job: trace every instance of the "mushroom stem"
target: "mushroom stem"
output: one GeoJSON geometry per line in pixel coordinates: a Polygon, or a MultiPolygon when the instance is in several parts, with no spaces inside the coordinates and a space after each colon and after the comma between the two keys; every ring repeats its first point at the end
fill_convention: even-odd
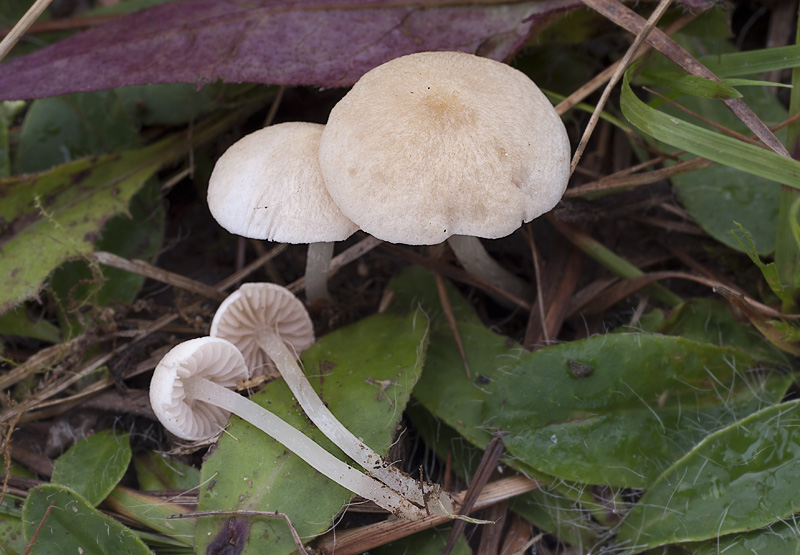
{"type": "Polygon", "coordinates": [[[309,304],[319,300],[331,301],[327,286],[327,274],[333,254],[334,242],[318,242],[316,243],[310,243],[308,247],[305,274],[305,285],[306,299],[309,304]]]}
{"type": "Polygon", "coordinates": [[[415,504],[428,507],[432,512],[436,512],[431,502],[434,498],[437,503],[443,503],[448,506],[446,494],[435,488],[414,479],[396,468],[358,438],[343,425],[324,404],[297,363],[296,358],[277,333],[263,329],[259,335],[259,345],[271,358],[304,411],[318,428],[351,458],[364,468],[367,473],[376,478],[415,504]]]}
{"type": "Polygon", "coordinates": [[[201,377],[196,377],[184,382],[184,390],[188,398],[214,405],[239,416],[277,441],[293,452],[322,474],[351,491],[374,502],[400,517],[416,520],[424,517],[427,513],[384,485],[333,456],[305,435],[269,411],[252,401],[223,386],[201,377]]]}
{"type": "Polygon", "coordinates": [[[509,272],[497,263],[487,252],[477,237],[471,236],[453,235],[447,239],[449,245],[458,260],[467,272],[523,300],[532,300],[532,289],[528,283],[509,272]]]}

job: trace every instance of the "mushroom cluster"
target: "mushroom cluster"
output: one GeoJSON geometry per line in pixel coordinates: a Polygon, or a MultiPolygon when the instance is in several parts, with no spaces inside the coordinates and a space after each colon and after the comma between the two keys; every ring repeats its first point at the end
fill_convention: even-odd
{"type": "Polygon", "coordinates": [[[297,363],[297,356],[314,342],[312,322],[303,304],[287,289],[271,283],[251,283],[243,285],[222,303],[212,322],[210,337],[197,338],[177,345],[164,356],[155,369],[151,382],[149,395],[154,413],[169,431],[182,439],[201,440],[216,436],[224,427],[232,412],[266,433],[296,454],[321,473],[353,492],[404,518],[419,519],[432,512],[441,516],[453,516],[452,504],[448,495],[435,485],[418,482],[392,465],[348,430],[324,404],[297,363]],[[316,426],[352,459],[365,469],[366,475],[341,461],[274,414],[232,390],[238,383],[248,381],[266,372],[273,366],[277,368],[306,414],[316,426]]]}
{"type": "MultiPolygon", "coordinates": [[[[344,239],[359,228],[386,242],[416,245],[437,244],[447,240],[457,259],[470,273],[520,298],[531,298],[531,287],[499,265],[486,252],[477,238],[501,238],[556,206],[569,180],[570,146],[565,127],[548,99],[525,74],[503,63],[461,52],[422,52],[397,58],[368,71],[335,106],[326,125],[281,124],[253,133],[232,146],[219,160],[210,180],[208,198],[212,213],[227,230],[246,236],[293,242],[328,242],[344,239]],[[296,224],[308,233],[282,231],[296,224]],[[313,216],[308,220],[305,208],[312,208],[313,216]]],[[[327,297],[324,271],[330,260],[330,249],[320,259],[316,286],[307,265],[306,296],[308,301],[327,297]]]]}
{"type": "MultiPolygon", "coordinates": [[[[360,228],[384,241],[417,245],[448,243],[467,271],[520,298],[530,297],[529,285],[504,269],[487,254],[477,238],[500,238],[554,207],[565,190],[569,175],[570,147],[565,128],[545,96],[526,75],[502,63],[459,52],[424,52],[398,58],[368,71],[333,109],[326,126],[298,122],[275,125],[248,135],[230,147],[218,161],[210,179],[207,202],[214,217],[227,231],[247,237],[310,245],[305,280],[307,302],[328,298],[326,278],[334,241],[345,239],[360,228]]],[[[246,284],[224,301],[213,319],[210,336],[176,346],[156,367],[149,396],[154,410],[167,429],[181,438],[195,440],[216,436],[232,412],[246,419],[296,453],[324,475],[400,516],[417,519],[431,512],[454,518],[450,497],[435,486],[417,482],[386,461],[341,424],[316,394],[297,362],[298,355],[314,341],[312,322],[300,301],[287,290],[274,284],[246,284]],[[229,389],[238,381],[248,380],[276,368],[309,418],[330,439],[365,470],[365,474],[340,461],[273,414],[229,389]]]]}

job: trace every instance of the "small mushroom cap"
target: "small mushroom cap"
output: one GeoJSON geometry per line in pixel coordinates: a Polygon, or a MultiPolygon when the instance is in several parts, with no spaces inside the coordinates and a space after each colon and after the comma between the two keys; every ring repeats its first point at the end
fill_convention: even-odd
{"type": "Polygon", "coordinates": [[[272,283],[246,283],[222,302],[211,323],[210,336],[223,338],[234,344],[242,353],[253,376],[269,374],[275,370],[275,365],[259,345],[259,334],[268,331],[277,332],[289,348],[299,355],[315,342],[313,324],[303,303],[286,288],[272,283]]]}
{"type": "Polygon", "coordinates": [[[569,177],[570,147],[565,127],[547,98],[525,74],[502,63],[460,52],[423,52],[397,58],[367,72],[333,109],[320,142],[320,166],[330,193],[345,215],[367,232],[384,241],[412,244],[438,244],[454,234],[493,238],[502,237],[554,207],[564,193],[569,177]]]}
{"type": "Polygon", "coordinates": [[[288,122],[265,128],[248,135],[233,144],[217,161],[209,181],[208,196],[209,209],[219,224],[231,233],[247,237],[296,244],[344,240],[357,230],[357,226],[343,215],[328,193],[319,168],[318,149],[323,125],[300,122],[288,122]]]}
{"type": "Polygon", "coordinates": [[[157,365],[151,380],[149,393],[151,405],[156,415],[165,428],[178,437],[193,441],[213,437],[225,427],[230,415],[226,410],[195,399],[187,399],[184,388],[186,381],[199,377],[207,379],[227,388],[232,388],[240,381],[248,379],[249,373],[243,357],[237,348],[229,342],[219,338],[203,337],[190,340],[177,345],[168,352],[157,365]]]}

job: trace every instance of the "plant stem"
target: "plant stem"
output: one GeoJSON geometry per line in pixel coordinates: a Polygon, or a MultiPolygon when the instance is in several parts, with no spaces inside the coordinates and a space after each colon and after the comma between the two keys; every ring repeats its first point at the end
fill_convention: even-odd
{"type": "Polygon", "coordinates": [[[334,242],[319,242],[317,243],[310,243],[308,247],[305,274],[305,285],[306,299],[309,304],[319,300],[331,301],[331,298],[327,286],[327,275],[333,253],[334,246],[334,242]]]}
{"type": "Polygon", "coordinates": [[[504,290],[521,299],[529,301],[533,299],[533,289],[529,283],[514,275],[504,268],[493,258],[487,252],[477,237],[457,235],[453,235],[447,239],[449,246],[464,269],[472,275],[504,290]]]}

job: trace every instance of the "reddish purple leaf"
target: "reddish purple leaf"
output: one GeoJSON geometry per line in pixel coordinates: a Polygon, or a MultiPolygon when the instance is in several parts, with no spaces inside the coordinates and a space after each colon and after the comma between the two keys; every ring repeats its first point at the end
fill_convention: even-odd
{"type": "Polygon", "coordinates": [[[578,4],[575,0],[477,5],[456,5],[447,0],[427,2],[424,6],[378,0],[185,0],[158,6],[120,18],[3,65],[0,74],[0,99],[25,99],[151,83],[184,82],[200,86],[217,81],[334,87],[351,85],[370,68],[401,55],[424,50],[460,50],[500,59],[508,58],[525,43],[538,19],[555,10],[578,4]]]}

